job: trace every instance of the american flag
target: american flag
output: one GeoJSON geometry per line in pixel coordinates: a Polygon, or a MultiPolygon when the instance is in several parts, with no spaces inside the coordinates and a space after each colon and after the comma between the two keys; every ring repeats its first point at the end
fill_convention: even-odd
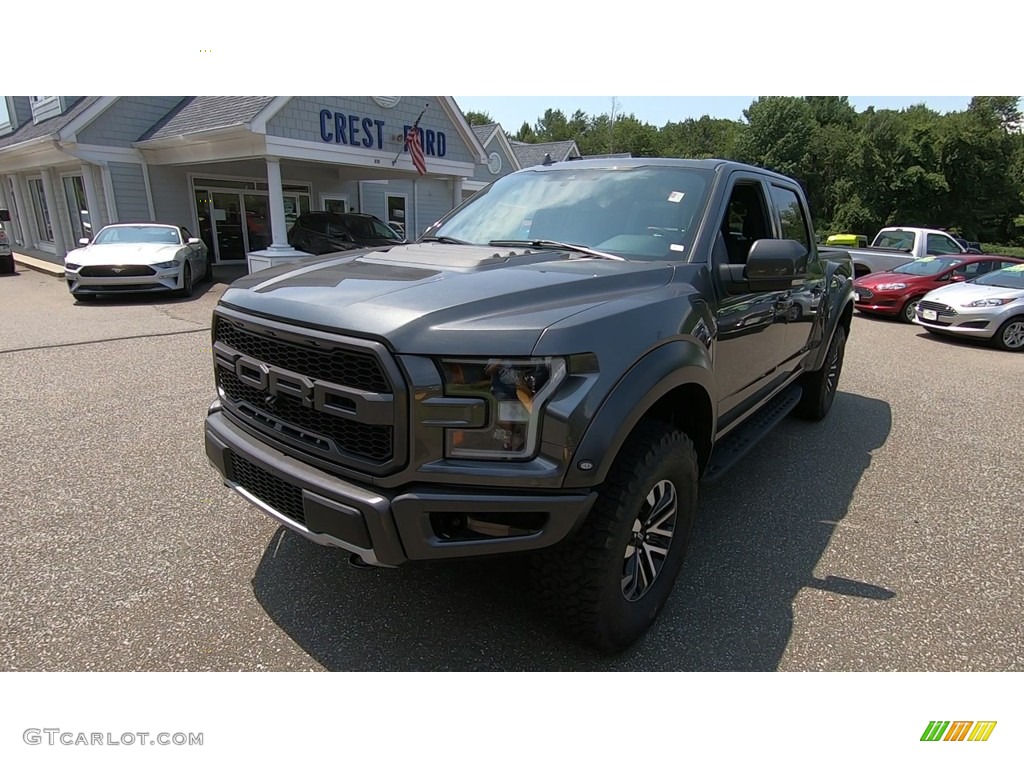
{"type": "Polygon", "coordinates": [[[409,129],[406,138],[407,146],[414,165],[420,175],[426,175],[426,166],[425,159],[422,147],[420,143],[418,124],[419,120],[417,120],[415,125],[409,129]]]}

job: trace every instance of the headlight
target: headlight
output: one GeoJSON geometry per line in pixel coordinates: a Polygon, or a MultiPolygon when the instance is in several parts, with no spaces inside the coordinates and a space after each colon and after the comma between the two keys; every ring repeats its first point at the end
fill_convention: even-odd
{"type": "Polygon", "coordinates": [[[172,268],[178,266],[178,262],[174,260],[170,261],[153,264],[151,266],[158,269],[167,269],[172,268]]]}
{"type": "Polygon", "coordinates": [[[540,419],[543,407],[566,376],[566,364],[563,358],[493,359],[452,359],[440,361],[446,395],[478,398],[487,401],[487,421],[484,427],[477,429],[446,429],[446,455],[453,458],[504,459],[529,459],[535,452],[539,436],[540,419]]]}
{"type": "Polygon", "coordinates": [[[81,268],[81,265],[69,262],[66,262],[65,265],[66,270],[72,271],[76,271],[81,268]]]}
{"type": "Polygon", "coordinates": [[[875,288],[878,290],[901,290],[906,288],[906,283],[895,282],[897,283],[888,283],[880,284],[875,288]]]}
{"type": "Polygon", "coordinates": [[[961,306],[970,307],[982,307],[1001,306],[1015,300],[1011,298],[990,298],[986,299],[981,299],[961,306]]]}

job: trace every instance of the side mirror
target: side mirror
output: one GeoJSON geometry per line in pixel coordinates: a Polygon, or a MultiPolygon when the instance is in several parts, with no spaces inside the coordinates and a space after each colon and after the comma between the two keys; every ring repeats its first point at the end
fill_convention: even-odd
{"type": "Polygon", "coordinates": [[[86,237],[82,237],[78,241],[80,245],[85,246],[89,244],[90,240],[86,237]]]}
{"type": "Polygon", "coordinates": [[[962,282],[966,281],[966,276],[961,274],[951,274],[949,278],[951,282],[962,282]]]}
{"type": "Polygon", "coordinates": [[[191,237],[186,241],[190,245],[196,245],[201,243],[200,239],[195,237],[191,237]]]}
{"type": "Polygon", "coordinates": [[[749,251],[744,276],[754,290],[782,290],[791,287],[793,280],[806,274],[808,251],[805,246],[793,240],[762,239],[754,242],[749,251]]]}

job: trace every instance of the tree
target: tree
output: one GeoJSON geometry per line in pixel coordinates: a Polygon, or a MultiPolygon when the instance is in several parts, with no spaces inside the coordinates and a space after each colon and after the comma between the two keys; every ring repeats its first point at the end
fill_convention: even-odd
{"type": "Polygon", "coordinates": [[[487,111],[469,111],[464,113],[466,118],[470,125],[488,125],[496,122],[487,111]]]}

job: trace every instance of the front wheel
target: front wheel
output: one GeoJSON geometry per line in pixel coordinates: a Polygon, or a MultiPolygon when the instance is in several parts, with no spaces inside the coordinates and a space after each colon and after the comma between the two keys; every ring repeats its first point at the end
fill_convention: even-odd
{"type": "Polygon", "coordinates": [[[908,300],[904,305],[901,312],[901,319],[907,323],[913,323],[916,316],[916,310],[921,297],[915,297],[908,300]]]}
{"type": "Polygon", "coordinates": [[[178,292],[181,297],[188,298],[192,296],[194,287],[194,284],[191,267],[188,261],[186,260],[182,268],[182,286],[178,292]]]}
{"type": "Polygon", "coordinates": [[[824,418],[831,408],[835,397],[845,355],[846,331],[844,326],[839,325],[836,329],[825,359],[825,363],[819,370],[808,373],[802,378],[803,393],[796,410],[797,415],[809,420],[818,421],[824,418]]]}
{"type": "Polygon", "coordinates": [[[606,654],[624,650],[643,635],[665,605],[678,576],[690,539],[695,518],[699,470],[694,444],[685,433],[663,422],[641,422],[622,448],[583,527],[568,540],[535,556],[532,573],[535,586],[549,609],[579,637],[606,654]]]}
{"type": "Polygon", "coordinates": [[[1008,320],[1002,325],[993,338],[996,346],[1004,350],[1017,352],[1024,351],[1024,316],[1018,316],[1008,320]]]}

